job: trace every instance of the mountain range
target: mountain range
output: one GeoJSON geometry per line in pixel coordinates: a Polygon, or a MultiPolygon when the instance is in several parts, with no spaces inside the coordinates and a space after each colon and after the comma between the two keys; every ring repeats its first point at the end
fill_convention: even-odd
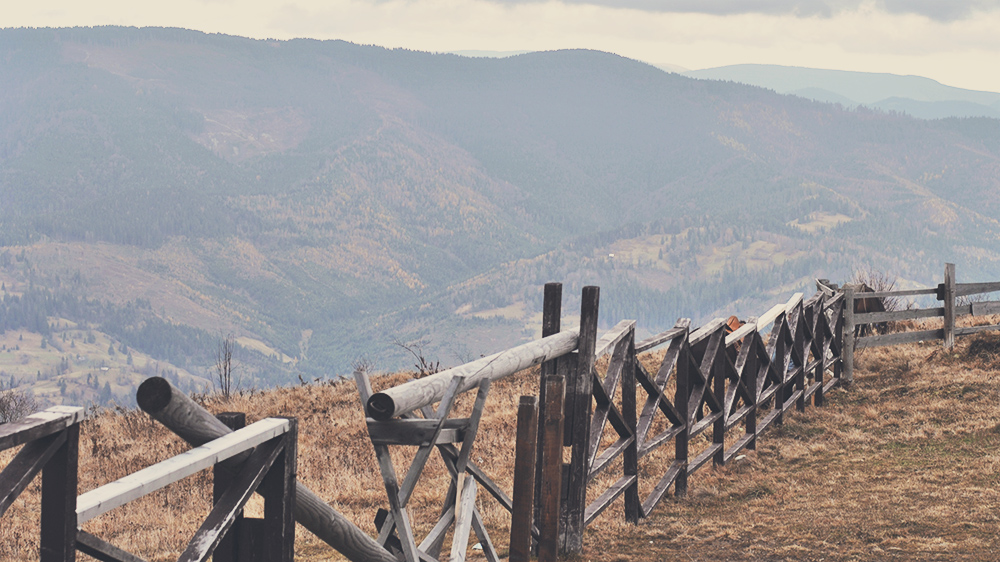
{"type": "Polygon", "coordinates": [[[901,287],[935,282],[945,261],[957,262],[960,281],[1000,276],[1000,120],[985,118],[923,120],[888,111],[820,102],[743,84],[682,76],[612,54],[582,50],[527,53],[503,58],[474,58],[317,40],[256,40],[177,29],[104,27],[0,30],[0,325],[7,333],[0,359],[0,383],[30,387],[48,400],[125,396],[136,378],[122,374],[105,388],[99,365],[129,373],[162,365],[193,390],[209,388],[216,342],[230,332],[238,339],[247,385],[264,386],[347,374],[358,361],[393,370],[422,358],[453,365],[538,335],[543,282],[563,281],[570,316],[582,285],[600,285],[602,326],[633,317],[646,333],[668,328],[679,316],[702,320],[717,314],[754,315],[821,276],[841,281],[858,268],[873,267],[896,276],[901,287]]]}

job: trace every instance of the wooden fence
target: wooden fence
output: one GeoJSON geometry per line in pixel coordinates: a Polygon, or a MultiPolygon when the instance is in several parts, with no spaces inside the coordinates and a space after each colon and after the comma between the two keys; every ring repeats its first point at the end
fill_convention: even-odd
{"type": "Polygon", "coordinates": [[[839,287],[826,280],[817,280],[817,287],[828,297],[841,292],[847,301],[853,303],[874,299],[896,299],[906,297],[934,295],[942,306],[927,308],[910,308],[894,311],[855,313],[855,306],[848,307],[845,317],[845,379],[851,381],[853,376],[853,354],[855,350],[924,341],[943,340],[945,349],[952,349],[956,337],[974,334],[979,332],[1000,330],[1000,325],[988,325],[969,327],[956,327],[956,318],[969,315],[980,316],[1000,313],[1000,301],[964,302],[974,295],[1000,291],[1000,282],[976,283],[956,283],[955,264],[946,263],[942,282],[935,287],[875,292],[858,292],[854,286],[839,287]],[[942,327],[928,330],[900,331],[858,337],[859,327],[884,325],[888,323],[927,318],[942,318],[942,327]]]}
{"type": "Polygon", "coordinates": [[[184,562],[205,561],[215,552],[217,562],[244,562],[260,560],[289,562],[293,560],[296,445],[296,419],[268,418],[79,496],[77,492],[77,473],[79,424],[84,418],[84,409],[58,406],[35,414],[20,422],[0,426],[0,450],[24,445],[0,475],[0,516],[8,508],[41,470],[42,474],[40,557],[41,562],[73,562],[78,551],[105,562],[141,562],[140,558],[78,528],[83,523],[204,469],[214,468],[216,487],[214,506],[178,560],[184,562]],[[240,520],[243,507],[254,491],[259,491],[265,499],[265,514],[256,550],[242,548],[230,530],[240,520]]]}
{"type": "Polygon", "coordinates": [[[580,553],[585,527],[623,495],[624,518],[632,523],[649,515],[673,485],[675,495],[685,495],[689,476],[710,462],[722,466],[746,448],[754,449],[761,434],[791,409],[823,404],[825,393],[842,382],[845,296],[820,291],[805,301],[801,293],[730,334],[720,317],[693,331],[688,319],[681,319],[673,329],[636,343],[634,321],[623,321],[598,338],[599,288],[584,287],[579,330],[559,331],[561,285],[546,285],[542,339],[372,395],[367,375],[356,372],[356,381],[366,410],[369,435],[376,451],[391,510],[381,521],[379,543],[397,551],[407,562],[438,560],[446,530],[455,528],[450,560],[463,560],[470,533],[475,532],[489,561],[499,559],[475,506],[477,484],[512,512],[514,503],[469,457],[490,383],[541,362],[540,397],[522,401],[520,418],[537,419],[537,432],[518,430],[538,443],[517,449],[534,453],[535,470],[519,468],[515,482],[535,482],[535,518],[515,513],[512,528],[512,560],[525,559],[528,536],[535,536],[540,560],[553,560],[557,552],[580,553]],[[437,449],[453,475],[438,522],[420,543],[413,534],[406,505],[432,450],[437,449]],[[674,460],[648,491],[640,495],[642,458],[673,442],[674,460]],[[389,451],[390,446],[417,447],[416,457],[400,484],[389,451]],[[448,418],[457,394],[476,389],[477,398],[469,418],[448,418]],[[658,349],[665,352],[655,373],[646,371],[636,354],[658,349]],[[603,490],[594,490],[599,475],[620,465],[621,476],[603,490]],[[594,365],[607,356],[607,367],[602,374],[594,365]],[[563,464],[563,447],[570,447],[570,462],[563,464]],[[588,503],[588,488],[597,498],[588,503]]]}

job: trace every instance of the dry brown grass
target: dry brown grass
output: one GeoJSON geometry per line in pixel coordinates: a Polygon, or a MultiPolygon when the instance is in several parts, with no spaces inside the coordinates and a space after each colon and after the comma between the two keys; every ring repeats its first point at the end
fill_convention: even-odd
{"type": "MultiPolygon", "coordinates": [[[[1000,412],[995,405],[1000,389],[1000,334],[960,338],[955,353],[943,353],[939,342],[868,350],[859,357],[853,389],[830,393],[827,407],[791,413],[784,425],[764,435],[757,451],[723,469],[704,468],[690,478],[690,496],[681,500],[667,498],[649,519],[634,527],[621,522],[621,499],[593,523],[585,538],[585,554],[579,559],[606,562],[635,560],[997,560],[1000,457],[1000,412]]],[[[250,422],[271,415],[297,415],[300,420],[299,478],[371,535],[374,512],[387,503],[352,383],[284,388],[207,404],[210,411],[246,411],[250,422]]],[[[153,562],[175,558],[209,509],[210,474],[205,472],[89,522],[84,528],[153,562]]],[[[84,423],[81,438],[81,493],[187,449],[179,440],[140,412],[117,414],[106,412],[84,423]]],[[[535,392],[537,372],[530,372],[495,383],[473,457],[510,493],[515,414],[518,396],[535,392]]],[[[0,560],[37,560],[37,481],[3,518],[0,528],[0,560]]],[[[435,458],[412,500],[419,534],[428,531],[448,483],[442,462],[435,458]]],[[[501,554],[506,551],[509,518],[482,490],[478,502],[501,554]]],[[[299,526],[296,550],[298,560],[341,560],[339,556],[299,526]]],[[[647,492],[672,458],[669,450],[641,460],[642,492],[647,492]]],[[[376,379],[376,389],[401,383],[405,374],[376,379]]],[[[411,453],[395,452],[397,467],[405,466],[411,453]]],[[[470,408],[474,392],[461,398],[460,409],[470,408]]],[[[10,451],[0,458],[0,467],[12,456],[10,451]]]]}

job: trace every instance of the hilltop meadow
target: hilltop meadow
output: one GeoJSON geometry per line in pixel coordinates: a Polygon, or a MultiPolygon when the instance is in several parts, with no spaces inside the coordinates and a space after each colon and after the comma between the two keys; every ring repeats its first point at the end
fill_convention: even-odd
{"type": "MultiPolygon", "coordinates": [[[[609,562],[650,559],[686,561],[739,560],[990,560],[1000,548],[996,530],[1000,509],[1000,421],[994,398],[1000,393],[1000,335],[987,333],[960,339],[952,353],[933,342],[859,351],[853,386],[829,393],[827,406],[790,413],[785,422],[762,436],[757,447],[723,468],[706,468],[692,476],[687,498],[667,498],[650,517],[634,527],[623,522],[620,499],[588,528],[582,560],[609,562]]],[[[196,396],[211,412],[246,411],[249,423],[271,415],[297,415],[300,424],[298,478],[373,536],[375,510],[387,503],[353,383],[341,381],[245,392],[226,400],[216,394],[196,396]]],[[[208,510],[212,479],[208,470],[86,523],[84,529],[153,562],[175,559],[208,510]]],[[[117,408],[98,411],[83,424],[80,442],[80,493],[186,450],[187,446],[140,411],[117,408]]],[[[497,382],[491,392],[473,457],[509,493],[512,483],[514,424],[518,395],[536,393],[538,371],[533,369],[497,382]]],[[[0,531],[0,558],[13,561],[37,560],[37,516],[40,487],[36,481],[5,515],[0,531]]],[[[418,535],[428,530],[446,491],[446,470],[436,459],[412,499],[418,535]]],[[[492,499],[481,493],[477,502],[501,555],[506,553],[509,517],[492,499]]],[[[295,559],[305,561],[340,560],[339,555],[298,526],[295,559]]],[[[649,487],[670,463],[670,454],[653,455],[640,461],[644,485],[649,487]]],[[[374,378],[376,390],[401,383],[414,374],[404,372],[374,378]]],[[[461,397],[459,410],[471,407],[472,392],[461,397]]],[[[262,505],[255,499],[247,513],[259,516],[262,505]]],[[[650,367],[656,364],[656,353],[639,357],[650,367]]],[[[393,462],[406,464],[406,455],[396,451],[393,462]]],[[[481,551],[469,550],[470,560],[482,559],[481,551]]],[[[13,450],[0,456],[0,464],[9,460],[13,450]]],[[[995,324],[999,317],[976,319],[995,324]]],[[[614,478],[614,468],[601,477],[614,478]]]]}

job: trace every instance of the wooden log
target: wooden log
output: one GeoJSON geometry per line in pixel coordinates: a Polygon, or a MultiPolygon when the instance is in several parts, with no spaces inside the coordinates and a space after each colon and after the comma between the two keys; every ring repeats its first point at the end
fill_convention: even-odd
{"type": "Polygon", "coordinates": [[[564,554],[578,554],[582,552],[585,527],[586,489],[589,478],[590,439],[593,393],[593,375],[598,325],[600,288],[595,286],[585,286],[582,293],[580,328],[578,343],[578,363],[571,377],[566,380],[566,408],[565,421],[572,450],[567,485],[568,494],[563,507],[563,527],[560,531],[560,551],[564,554]]]}
{"type": "Polygon", "coordinates": [[[546,394],[546,401],[542,406],[545,411],[545,424],[539,428],[543,441],[543,450],[539,462],[542,466],[542,493],[540,507],[538,557],[539,562],[556,562],[558,555],[559,523],[562,486],[563,412],[565,389],[564,377],[560,375],[550,375],[545,378],[546,394]]]}
{"type": "Polygon", "coordinates": [[[950,350],[954,348],[955,328],[955,314],[956,298],[955,275],[955,265],[951,263],[946,263],[944,277],[944,323],[943,327],[944,335],[944,348],[950,350]]]}
{"type": "Polygon", "coordinates": [[[538,416],[538,398],[533,396],[521,396],[517,416],[517,433],[516,438],[513,495],[513,507],[511,521],[509,556],[510,562],[529,562],[531,553],[531,530],[533,515],[533,496],[532,492],[535,488],[535,481],[538,416]]]}
{"type": "Polygon", "coordinates": [[[578,330],[563,332],[485,357],[478,360],[391,388],[372,395],[367,404],[367,415],[378,420],[385,420],[402,415],[439,401],[453,377],[462,375],[465,379],[459,393],[478,387],[483,380],[495,381],[537,364],[569,353],[577,348],[578,330]]]}
{"type": "MultiPolygon", "coordinates": [[[[165,379],[153,376],[142,383],[137,392],[137,402],[142,409],[193,446],[199,446],[231,432],[225,425],[174,387],[165,379]]],[[[354,562],[397,562],[395,557],[301,483],[296,483],[295,519],[319,538],[354,562]]]]}

